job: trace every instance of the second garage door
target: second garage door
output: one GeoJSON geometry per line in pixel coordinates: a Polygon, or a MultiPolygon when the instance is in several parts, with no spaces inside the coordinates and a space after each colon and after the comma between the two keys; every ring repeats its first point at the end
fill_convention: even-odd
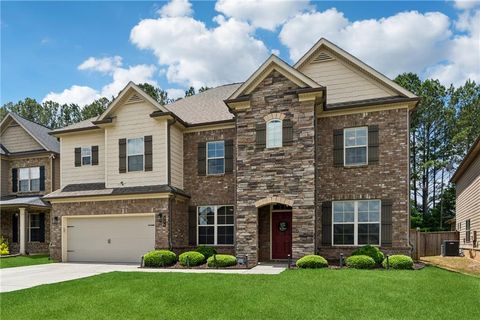
{"type": "Polygon", "coordinates": [[[67,227],[67,261],[72,262],[125,262],[140,263],[142,255],[154,249],[155,243],[155,221],[153,215],[141,215],[137,216],[116,216],[112,217],[106,216],[84,217],[68,217],[66,221],[67,227]]]}

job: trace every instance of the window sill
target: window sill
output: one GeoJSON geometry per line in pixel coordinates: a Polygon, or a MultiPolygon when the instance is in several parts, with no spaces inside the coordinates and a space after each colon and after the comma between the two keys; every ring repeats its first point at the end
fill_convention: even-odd
{"type": "Polygon", "coordinates": [[[343,168],[346,169],[350,169],[365,168],[369,167],[369,165],[367,164],[362,164],[360,165],[344,165],[343,168]]]}
{"type": "Polygon", "coordinates": [[[218,245],[208,244],[198,244],[197,242],[197,247],[199,246],[214,247],[219,248],[223,247],[227,247],[230,248],[236,246],[233,244],[222,244],[218,245]]]}

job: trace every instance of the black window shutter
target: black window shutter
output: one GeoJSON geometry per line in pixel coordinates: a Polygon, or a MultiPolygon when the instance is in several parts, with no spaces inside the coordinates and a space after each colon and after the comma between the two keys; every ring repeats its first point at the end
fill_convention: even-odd
{"type": "Polygon", "coordinates": [[[284,119],[282,123],[283,129],[282,136],[283,144],[286,145],[287,145],[293,142],[293,124],[291,120],[287,119],[284,119]]]}
{"type": "Polygon", "coordinates": [[[80,167],[81,165],[81,148],[76,148],[74,149],[75,155],[75,167],[80,167]]]}
{"type": "Polygon", "coordinates": [[[15,214],[13,214],[12,217],[12,242],[14,243],[18,243],[19,227],[19,216],[15,214]]]}
{"type": "Polygon", "coordinates": [[[392,207],[393,201],[388,199],[381,201],[381,247],[392,247],[392,232],[393,234],[392,225],[392,207]]]}
{"type": "Polygon", "coordinates": [[[40,176],[40,180],[39,185],[40,191],[45,191],[45,166],[40,166],[39,169],[40,176]]]}
{"type": "Polygon", "coordinates": [[[332,201],[322,202],[322,245],[325,246],[331,246],[332,244],[332,201]]]}
{"type": "Polygon", "coordinates": [[[38,241],[41,242],[45,242],[45,212],[44,214],[43,212],[39,214],[39,225],[40,227],[39,232],[39,236],[38,241]]]}
{"type": "Polygon", "coordinates": [[[344,149],[343,151],[344,146],[344,142],[343,129],[336,129],[334,130],[333,131],[333,165],[337,167],[342,166],[344,166],[344,149]]]}
{"type": "Polygon", "coordinates": [[[261,148],[265,148],[266,144],[266,123],[262,122],[264,123],[257,124],[256,127],[256,146],[261,148]]]}
{"type": "Polygon", "coordinates": [[[18,169],[16,168],[12,168],[12,192],[14,192],[14,193],[18,191],[18,180],[17,175],[18,169]]]}
{"type": "Polygon", "coordinates": [[[206,174],[206,143],[204,142],[200,142],[199,144],[198,142],[197,155],[197,171],[199,176],[205,176],[206,174]]]}
{"type": "Polygon", "coordinates": [[[193,246],[197,245],[197,211],[196,206],[189,206],[188,212],[189,238],[189,245],[193,246]]]}
{"type": "Polygon", "coordinates": [[[125,173],[126,171],[126,140],[124,137],[123,139],[119,139],[119,173],[125,173]]]}
{"type": "Polygon", "coordinates": [[[152,157],[153,153],[152,148],[152,137],[151,135],[149,136],[145,136],[144,139],[144,152],[145,160],[144,158],[145,164],[145,171],[152,171],[153,167],[153,161],[152,157]]]}
{"type": "Polygon", "coordinates": [[[92,165],[98,165],[99,157],[99,147],[97,146],[91,146],[92,158],[92,162],[91,160],[92,165]]]}
{"type": "Polygon", "coordinates": [[[225,140],[225,173],[232,173],[233,171],[233,149],[234,147],[233,140],[225,140]]]}
{"type": "Polygon", "coordinates": [[[379,130],[378,125],[370,125],[368,128],[368,164],[378,164],[379,162],[379,130]]]}

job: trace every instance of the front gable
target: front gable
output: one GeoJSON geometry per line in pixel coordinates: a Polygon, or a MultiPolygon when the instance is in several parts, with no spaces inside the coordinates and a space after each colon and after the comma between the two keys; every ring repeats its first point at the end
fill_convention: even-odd
{"type": "Polygon", "coordinates": [[[33,151],[45,150],[45,148],[16,121],[8,114],[1,125],[1,143],[6,150],[10,153],[33,151]]]}

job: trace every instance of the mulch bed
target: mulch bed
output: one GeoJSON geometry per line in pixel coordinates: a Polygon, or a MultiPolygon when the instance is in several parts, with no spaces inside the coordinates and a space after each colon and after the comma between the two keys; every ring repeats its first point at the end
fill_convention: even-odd
{"type": "MultiPolygon", "coordinates": [[[[183,266],[178,262],[172,266],[155,268],[149,267],[144,267],[142,268],[155,269],[212,269],[212,270],[216,268],[212,268],[208,267],[206,263],[202,265],[198,266],[193,266],[189,268],[185,266],[183,266]]],[[[244,265],[237,264],[236,266],[224,267],[218,268],[219,270],[222,269],[249,269],[244,265]]]]}

